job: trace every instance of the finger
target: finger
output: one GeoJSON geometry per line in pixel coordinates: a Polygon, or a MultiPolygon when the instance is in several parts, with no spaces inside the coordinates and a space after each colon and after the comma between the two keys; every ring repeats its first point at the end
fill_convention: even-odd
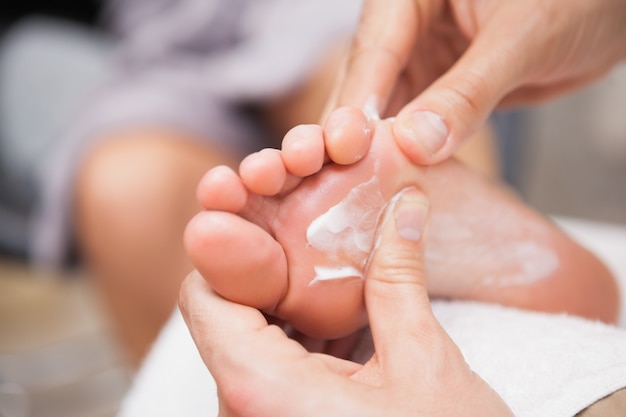
{"type": "MultiPolygon", "coordinates": [[[[197,271],[193,271],[185,279],[181,288],[179,299],[179,307],[193,338],[208,366],[213,370],[227,363],[224,359],[224,353],[233,352],[235,347],[244,339],[251,340],[250,334],[254,336],[270,327],[272,331],[266,332],[271,337],[258,338],[257,341],[266,343],[269,339],[282,347],[286,347],[297,356],[300,357],[307,353],[301,344],[289,338],[285,332],[275,325],[270,326],[266,318],[261,312],[254,308],[234,303],[224,299],[212,291],[206,281],[197,271]],[[215,352],[220,353],[218,362],[213,361],[213,356],[215,352]]],[[[356,363],[325,354],[311,354],[330,369],[340,374],[352,374],[361,367],[356,363]]],[[[263,349],[259,348],[251,351],[263,355],[263,349]]],[[[238,357],[242,362],[253,358],[244,358],[239,355],[232,355],[238,357]]],[[[268,358],[263,358],[263,362],[267,363],[268,358]]],[[[288,356],[280,359],[289,360],[288,356]]]]}
{"type": "Polygon", "coordinates": [[[490,17],[489,24],[484,27],[461,58],[441,77],[399,112],[394,124],[394,135],[399,146],[414,163],[427,165],[439,162],[451,156],[465,140],[472,136],[485,121],[503,97],[523,83],[533,72],[536,65],[528,58],[537,54],[537,41],[533,33],[528,33],[537,23],[531,18],[524,28],[515,23],[520,20],[511,6],[497,16],[490,17]]]}
{"type": "Polygon", "coordinates": [[[376,113],[381,114],[385,108],[399,75],[404,69],[415,44],[420,34],[425,32],[431,19],[441,8],[442,0],[395,0],[391,2],[387,0],[368,0],[364,4],[358,29],[350,49],[346,71],[339,89],[337,102],[335,107],[349,105],[361,108],[368,103],[376,113]],[[371,103],[372,97],[377,102],[371,103]]]}
{"type": "Polygon", "coordinates": [[[387,209],[383,220],[379,227],[378,246],[373,255],[368,268],[365,284],[365,297],[372,335],[378,359],[385,370],[393,373],[395,368],[406,368],[406,361],[412,354],[406,350],[414,346],[415,338],[421,339],[433,319],[427,292],[427,281],[424,269],[423,238],[428,210],[428,202],[424,194],[413,187],[396,196],[387,209]]]}
{"type": "Polygon", "coordinates": [[[197,271],[193,271],[183,281],[179,295],[179,308],[201,356],[219,386],[225,384],[228,391],[229,378],[237,378],[246,370],[237,365],[240,360],[248,360],[249,353],[240,354],[241,347],[248,346],[246,338],[269,325],[261,313],[256,309],[227,301],[213,292],[206,281],[197,271]]]}
{"type": "Polygon", "coordinates": [[[225,343],[229,343],[240,334],[246,334],[268,326],[267,322],[262,313],[254,308],[230,302],[213,292],[208,283],[195,269],[186,278],[181,286],[179,297],[179,307],[194,340],[205,360],[211,361],[210,353],[218,349],[225,343]]]}
{"type": "MultiPolygon", "coordinates": [[[[297,357],[305,355],[306,351],[297,343],[289,339],[279,327],[268,324],[262,313],[255,309],[225,300],[211,290],[204,278],[194,270],[183,282],[179,297],[179,307],[200,354],[216,382],[220,396],[220,405],[235,415],[241,414],[232,410],[238,406],[238,402],[245,401],[260,409],[268,406],[262,398],[267,397],[262,381],[264,374],[279,381],[292,377],[280,375],[290,368],[281,366],[281,360],[288,364],[290,355],[297,357]]],[[[285,388],[277,383],[273,388],[277,391],[285,388]]]]}
{"type": "Polygon", "coordinates": [[[332,397],[338,392],[349,392],[357,387],[345,376],[354,372],[355,366],[346,361],[310,354],[296,342],[288,338],[279,327],[269,325],[258,310],[226,301],[211,291],[207,283],[197,272],[193,272],[185,280],[181,289],[179,303],[181,311],[201,355],[217,384],[220,398],[220,408],[225,415],[287,416],[295,415],[304,416],[317,415],[317,411],[311,409],[311,405],[332,397]],[[285,402],[285,398],[298,400],[285,402]]]}

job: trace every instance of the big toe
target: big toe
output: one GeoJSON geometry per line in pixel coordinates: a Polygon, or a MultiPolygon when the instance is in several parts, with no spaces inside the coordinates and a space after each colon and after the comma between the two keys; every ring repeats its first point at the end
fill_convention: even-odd
{"type": "Polygon", "coordinates": [[[260,309],[271,314],[284,295],[287,289],[287,263],[282,247],[268,234],[258,226],[236,215],[227,212],[205,211],[196,215],[186,228],[184,239],[187,252],[193,264],[216,292],[226,299],[260,309]]]}

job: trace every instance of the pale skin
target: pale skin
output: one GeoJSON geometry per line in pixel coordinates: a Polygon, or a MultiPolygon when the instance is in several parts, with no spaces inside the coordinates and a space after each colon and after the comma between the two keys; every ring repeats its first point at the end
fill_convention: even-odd
{"type": "Polygon", "coordinates": [[[365,295],[375,352],[371,359],[363,365],[322,353],[312,353],[289,337],[277,326],[269,325],[265,317],[256,309],[227,301],[212,291],[206,280],[194,272],[184,282],[180,296],[181,310],[202,357],[217,382],[219,398],[219,415],[223,417],[340,416],[352,415],[365,416],[475,417],[513,417],[512,413],[497,393],[469,368],[460,351],[435,319],[430,308],[424,264],[424,240],[428,209],[428,201],[422,192],[412,189],[403,194],[396,204],[387,210],[378,231],[381,244],[374,254],[366,278],[365,295]]]}
{"type": "Polygon", "coordinates": [[[282,150],[269,149],[250,156],[241,163],[239,175],[225,167],[217,167],[206,174],[198,188],[198,199],[203,209],[188,225],[185,235],[186,248],[195,267],[217,293],[230,300],[253,307],[286,321],[300,331],[312,337],[329,339],[347,336],[368,323],[363,301],[363,279],[356,277],[311,284],[316,265],[324,265],[330,255],[307,245],[306,230],[312,220],[343,199],[349,191],[377,176],[383,200],[387,202],[402,189],[412,186],[422,189],[431,202],[432,224],[425,242],[427,253],[425,265],[429,274],[429,293],[434,297],[485,301],[527,309],[568,313],[610,322],[615,320],[618,308],[617,288],[612,276],[597,258],[571,240],[549,221],[522,203],[509,191],[476,175],[456,161],[452,160],[427,168],[414,165],[395,144],[390,121],[370,121],[357,109],[343,108],[332,113],[324,127],[312,125],[295,128],[286,135],[282,150]],[[498,252],[500,247],[524,248],[532,241],[559,260],[538,279],[512,280],[524,267],[528,254],[501,262],[508,252],[498,252]],[[323,164],[328,155],[339,155],[342,160],[354,160],[351,165],[323,164]],[[470,234],[459,239],[457,230],[470,234]]]}

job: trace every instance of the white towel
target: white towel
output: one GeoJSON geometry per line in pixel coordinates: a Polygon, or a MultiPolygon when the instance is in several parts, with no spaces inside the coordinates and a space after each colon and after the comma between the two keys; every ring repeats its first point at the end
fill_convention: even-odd
{"type": "Polygon", "coordinates": [[[626,330],[569,316],[534,313],[476,303],[453,302],[449,303],[438,302],[433,305],[436,316],[453,339],[458,344],[471,368],[499,393],[517,417],[571,417],[596,401],[613,392],[626,386],[626,330]]]}
{"type": "MultiPolygon", "coordinates": [[[[434,309],[437,317],[461,349],[471,367],[489,383],[509,405],[517,417],[571,417],[599,399],[626,386],[626,330],[571,317],[533,313],[477,303],[451,302],[435,302],[434,309]]],[[[217,416],[217,404],[215,384],[201,361],[180,314],[175,313],[138,374],[133,388],[120,413],[121,417],[217,416]]]]}

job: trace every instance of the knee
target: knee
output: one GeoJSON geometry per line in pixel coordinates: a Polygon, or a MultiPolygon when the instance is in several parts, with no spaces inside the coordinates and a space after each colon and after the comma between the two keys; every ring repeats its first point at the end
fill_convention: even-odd
{"type": "Polygon", "coordinates": [[[165,229],[195,204],[194,189],[202,171],[197,173],[190,172],[185,164],[185,159],[167,144],[138,139],[104,141],[89,151],[83,160],[77,176],[75,205],[78,223],[89,226],[98,225],[98,229],[109,228],[110,232],[134,234],[151,232],[151,228],[158,226],[165,229]]]}

